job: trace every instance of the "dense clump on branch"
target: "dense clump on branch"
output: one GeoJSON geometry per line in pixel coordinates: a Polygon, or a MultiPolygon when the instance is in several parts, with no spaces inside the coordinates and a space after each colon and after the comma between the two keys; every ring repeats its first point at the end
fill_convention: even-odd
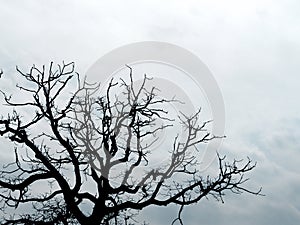
{"type": "Polygon", "coordinates": [[[211,196],[223,202],[224,191],[228,190],[238,194],[245,192],[258,195],[261,191],[253,192],[242,186],[247,180],[243,175],[255,167],[249,158],[246,162],[235,161],[231,164],[225,161],[225,157],[218,156],[219,164],[219,174],[215,177],[203,176],[197,168],[197,157],[190,153],[199,145],[220,137],[210,134],[206,129],[208,121],[200,121],[200,110],[189,116],[183,114],[177,115],[186,133],[185,139],[174,136],[173,145],[169,148],[170,156],[166,164],[156,168],[145,170],[143,176],[135,177],[135,172],[142,166],[147,168],[151,146],[160,138],[154,135],[161,130],[168,129],[175,120],[168,117],[164,104],[175,101],[158,98],[156,88],[147,89],[145,84],[151,79],[145,76],[139,86],[135,86],[130,66],[130,81],[121,80],[117,82],[111,80],[104,94],[98,95],[100,86],[96,84],[89,84],[84,80],[80,80],[78,75],[74,70],[74,63],[64,64],[55,69],[52,62],[47,71],[45,66],[41,69],[33,66],[28,74],[16,69],[24,80],[24,85],[17,85],[19,91],[30,95],[31,99],[19,103],[13,102],[11,97],[2,91],[6,105],[13,107],[13,112],[6,117],[2,116],[0,120],[0,134],[16,144],[14,149],[15,161],[3,167],[0,173],[0,195],[3,212],[8,207],[17,208],[21,205],[32,204],[32,212],[19,214],[3,219],[3,224],[80,224],[84,225],[119,224],[134,222],[135,212],[151,205],[165,206],[173,203],[180,206],[177,221],[182,224],[181,213],[184,206],[199,202],[202,198],[211,196]],[[20,114],[27,110],[34,111],[32,117],[27,120],[20,114]],[[184,182],[175,178],[177,174],[184,178],[184,182]],[[68,88],[76,89],[70,96],[68,88]],[[113,94],[114,89],[121,90],[118,94],[113,94]],[[157,125],[158,120],[164,121],[163,125],[157,125]],[[82,206],[88,203],[90,210],[82,206]]]}

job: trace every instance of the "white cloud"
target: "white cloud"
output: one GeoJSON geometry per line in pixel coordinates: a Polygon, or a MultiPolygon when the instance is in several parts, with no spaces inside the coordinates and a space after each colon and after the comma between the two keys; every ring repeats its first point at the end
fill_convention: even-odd
{"type": "MultiPolygon", "coordinates": [[[[157,1],[80,1],[2,1],[0,12],[0,40],[0,67],[4,69],[6,77],[11,76],[5,83],[1,81],[1,89],[7,89],[16,82],[10,74],[16,64],[29,68],[32,63],[47,64],[51,59],[57,62],[75,60],[81,73],[87,70],[90,65],[105,53],[118,46],[137,41],[152,40],[165,41],[177,44],[194,52],[206,63],[213,72],[223,92],[226,108],[227,137],[223,152],[230,151],[239,158],[249,155],[257,159],[259,163],[251,181],[264,187],[267,196],[262,198],[238,196],[229,197],[229,201],[224,205],[203,202],[198,206],[185,210],[186,224],[197,224],[202,220],[206,224],[254,224],[296,224],[299,219],[299,195],[297,191],[300,184],[298,164],[300,154],[299,131],[299,67],[300,33],[298,27],[300,17],[297,11],[300,4],[296,1],[239,1],[235,0],[223,1],[157,1]]],[[[156,224],[165,224],[165,219],[169,221],[169,213],[176,214],[173,208],[147,211],[161,216],[161,220],[156,220],[156,224]]]]}

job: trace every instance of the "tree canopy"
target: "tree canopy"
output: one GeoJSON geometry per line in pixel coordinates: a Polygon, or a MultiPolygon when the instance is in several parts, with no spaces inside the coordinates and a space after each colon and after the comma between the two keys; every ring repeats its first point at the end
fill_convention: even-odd
{"type": "Polygon", "coordinates": [[[198,169],[199,162],[197,156],[198,146],[223,136],[215,136],[206,129],[210,121],[200,121],[201,109],[189,115],[181,113],[177,116],[185,132],[184,139],[177,135],[173,136],[173,144],[168,148],[169,158],[165,163],[154,168],[150,166],[149,157],[151,153],[151,147],[158,139],[157,132],[164,129],[171,129],[174,121],[168,114],[165,104],[179,100],[159,98],[156,87],[148,89],[145,84],[151,79],[145,75],[139,86],[134,84],[132,68],[128,67],[130,81],[111,79],[105,92],[99,95],[100,84],[90,84],[75,72],[75,64],[71,63],[55,66],[52,62],[48,67],[44,66],[40,69],[34,66],[26,73],[17,68],[21,85],[17,84],[20,96],[24,96],[22,102],[15,102],[10,94],[2,92],[6,106],[12,108],[12,112],[0,118],[0,135],[14,144],[12,149],[2,146],[2,152],[14,155],[14,161],[4,166],[0,173],[0,199],[2,212],[9,212],[9,208],[22,209],[20,213],[6,216],[2,219],[2,224],[76,224],[89,225],[112,224],[135,224],[134,216],[138,211],[152,205],[156,206],[179,205],[179,212],[173,223],[183,224],[181,213],[184,206],[197,203],[203,198],[211,197],[222,201],[226,190],[238,194],[245,192],[258,195],[261,190],[251,191],[243,185],[248,179],[243,176],[257,165],[249,159],[230,162],[216,153],[219,165],[217,176],[208,176],[198,169]],[[143,176],[138,175],[143,166],[143,176]],[[158,119],[164,123],[158,125],[158,119]]]}

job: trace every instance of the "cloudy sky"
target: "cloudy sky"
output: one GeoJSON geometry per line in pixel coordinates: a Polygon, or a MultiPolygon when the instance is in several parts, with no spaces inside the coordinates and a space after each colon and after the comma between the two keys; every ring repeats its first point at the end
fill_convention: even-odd
{"type": "MultiPolygon", "coordinates": [[[[255,224],[260,225],[276,224],[297,225],[300,220],[300,164],[300,106],[299,102],[300,90],[299,65],[300,53],[300,3],[295,0],[254,0],[250,1],[234,0],[221,1],[214,0],[204,1],[200,0],[130,1],[45,1],[8,1],[0,0],[0,66],[8,77],[16,65],[27,68],[34,63],[38,65],[46,64],[50,61],[75,61],[79,72],[83,75],[94,62],[104,54],[123,45],[141,41],[162,41],[178,45],[196,54],[208,67],[217,81],[223,95],[226,113],[226,138],[223,144],[223,152],[242,158],[249,156],[258,162],[257,168],[251,174],[250,187],[263,187],[264,198],[248,195],[234,196],[229,194],[225,199],[225,204],[204,200],[198,205],[185,208],[183,216],[187,225],[208,224],[236,225],[240,224],[251,225],[255,224]]],[[[169,224],[177,209],[173,207],[166,208],[151,208],[144,211],[140,216],[155,225],[169,224]]],[[[12,76],[8,83],[13,84],[16,79],[12,76]]]]}

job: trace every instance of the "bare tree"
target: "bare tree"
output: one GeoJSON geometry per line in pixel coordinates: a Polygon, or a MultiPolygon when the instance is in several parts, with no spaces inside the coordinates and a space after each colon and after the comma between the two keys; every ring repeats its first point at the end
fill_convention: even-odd
{"type": "MultiPolygon", "coordinates": [[[[146,83],[151,79],[146,76],[138,87],[134,83],[130,66],[130,82],[121,79],[117,82],[111,80],[104,94],[98,97],[100,86],[96,84],[89,84],[74,71],[74,63],[60,65],[55,69],[52,62],[48,69],[44,65],[41,70],[33,66],[27,74],[16,68],[23,85],[17,85],[21,95],[29,94],[31,98],[23,102],[14,102],[6,93],[2,92],[7,106],[13,107],[13,112],[7,116],[0,119],[0,134],[15,144],[12,152],[15,156],[15,161],[4,166],[0,173],[0,194],[3,213],[11,207],[17,209],[25,205],[32,210],[4,218],[2,224],[77,224],[88,225],[111,224],[135,224],[134,216],[137,212],[151,205],[162,206],[173,204],[180,206],[177,218],[173,221],[182,224],[181,213],[184,207],[198,202],[203,198],[212,197],[223,202],[223,195],[227,190],[237,194],[244,192],[259,195],[261,190],[252,191],[243,186],[247,179],[243,176],[257,165],[250,160],[226,162],[224,157],[217,155],[219,164],[218,173],[215,177],[204,175],[198,169],[197,151],[199,144],[204,144],[218,137],[209,133],[206,128],[209,121],[200,121],[200,110],[189,116],[183,114],[177,115],[186,133],[184,138],[175,135],[173,145],[169,147],[169,160],[158,168],[148,167],[151,146],[160,138],[154,135],[159,131],[171,128],[174,120],[168,117],[165,104],[176,100],[158,98],[156,88],[146,89],[146,83]],[[142,176],[136,176],[142,166],[145,168],[142,176]],[[165,122],[157,126],[158,120],[165,122]],[[76,90],[70,94],[70,88],[76,90]],[[32,112],[24,116],[23,112],[32,112]]],[[[6,152],[11,150],[3,148],[6,152]]]]}

